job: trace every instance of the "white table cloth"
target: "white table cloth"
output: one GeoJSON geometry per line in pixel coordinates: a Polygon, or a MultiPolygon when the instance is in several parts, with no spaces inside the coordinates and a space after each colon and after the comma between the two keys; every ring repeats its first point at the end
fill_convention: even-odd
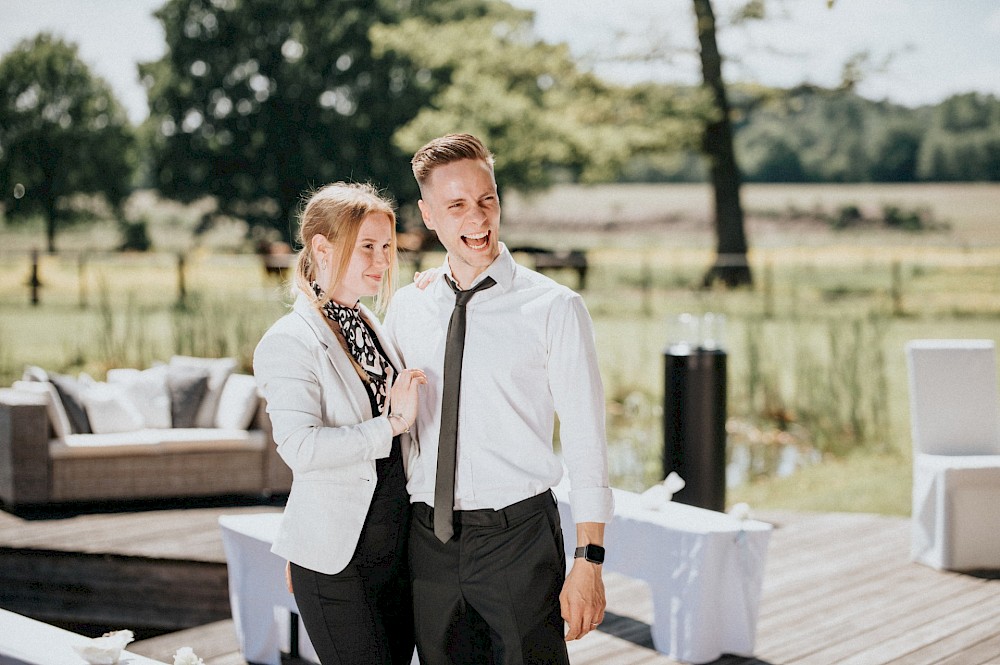
{"type": "MultiPolygon", "coordinates": [[[[645,580],[651,587],[655,615],[651,631],[655,649],[681,661],[700,664],[718,659],[722,653],[751,656],[754,648],[758,610],[771,525],[762,522],[738,519],[722,513],[670,502],[661,510],[642,509],[638,494],[615,489],[616,514],[606,529],[608,552],[604,569],[645,580]]],[[[280,512],[223,517],[219,519],[229,570],[229,588],[235,628],[244,658],[253,664],[280,665],[280,652],[289,650],[289,612],[298,612],[293,596],[285,588],[283,560],[269,551],[280,520],[280,512]]],[[[568,556],[572,558],[575,536],[566,487],[556,487],[568,556]]],[[[318,662],[304,629],[299,630],[300,656],[318,662]]]]}
{"type": "Polygon", "coordinates": [[[913,516],[911,522],[911,555],[914,560],[938,569],[961,570],[1000,569],[1000,486],[1000,455],[940,455],[914,453],[913,516]]]}
{"type": "MultiPolygon", "coordinates": [[[[661,511],[642,508],[637,493],[615,490],[615,516],[606,529],[607,556],[604,565],[605,570],[645,580],[653,593],[654,616],[651,631],[655,649],[681,662],[706,663],[717,659],[724,653],[746,656],[753,654],[766,555],[772,525],[754,520],[740,520],[726,514],[673,502],[664,503],[661,511]]],[[[571,556],[575,543],[567,487],[561,486],[555,489],[564,530],[567,556],[571,556]]]]}
{"type": "MultiPolygon", "coordinates": [[[[272,553],[270,549],[280,523],[281,513],[272,512],[246,515],[222,515],[219,520],[228,567],[229,593],[235,629],[243,658],[250,663],[265,665],[281,665],[281,652],[290,652],[290,615],[299,613],[294,597],[287,589],[285,581],[285,560],[272,553]]],[[[318,663],[318,658],[300,621],[298,647],[300,656],[318,663]]]]}
{"type": "MultiPolygon", "coordinates": [[[[7,610],[0,609],[0,665],[86,665],[86,661],[75,651],[74,646],[82,646],[87,644],[91,638],[41,622],[7,610]]],[[[119,665],[165,665],[161,662],[144,657],[125,650],[121,653],[119,665]]],[[[185,645],[179,644],[178,648],[185,645]]]]}

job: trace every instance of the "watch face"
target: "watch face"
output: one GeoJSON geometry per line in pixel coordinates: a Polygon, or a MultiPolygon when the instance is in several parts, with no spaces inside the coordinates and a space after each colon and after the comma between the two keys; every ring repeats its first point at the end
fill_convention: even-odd
{"type": "Polygon", "coordinates": [[[595,545],[579,546],[575,552],[575,557],[580,558],[584,558],[588,561],[599,564],[604,563],[605,554],[605,550],[603,547],[595,545]]]}

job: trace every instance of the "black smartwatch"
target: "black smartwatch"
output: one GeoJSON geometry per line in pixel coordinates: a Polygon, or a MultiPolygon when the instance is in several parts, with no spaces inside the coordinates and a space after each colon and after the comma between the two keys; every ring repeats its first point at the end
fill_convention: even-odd
{"type": "Polygon", "coordinates": [[[589,544],[589,545],[578,547],[575,550],[574,558],[583,558],[587,561],[600,565],[603,564],[605,557],[605,548],[594,544],[589,544]]]}

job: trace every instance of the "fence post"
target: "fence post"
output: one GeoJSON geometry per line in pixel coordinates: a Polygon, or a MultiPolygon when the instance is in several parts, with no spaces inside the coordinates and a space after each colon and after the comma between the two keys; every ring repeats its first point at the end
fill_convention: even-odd
{"type": "Polygon", "coordinates": [[[177,307],[183,307],[186,302],[185,265],[185,257],[183,253],[178,253],[177,260],[178,284],[178,298],[177,307]]]}
{"type": "Polygon", "coordinates": [[[904,314],[902,298],[902,274],[900,261],[897,259],[891,263],[891,291],[892,311],[893,317],[900,317],[904,314]]]}
{"type": "Polygon", "coordinates": [[[775,312],[774,282],[773,273],[773,263],[769,260],[764,263],[762,291],[763,289],[763,315],[765,319],[773,319],[775,312]]]}
{"type": "Polygon", "coordinates": [[[78,254],[78,285],[79,305],[80,309],[86,309],[88,304],[88,294],[86,276],[86,268],[87,258],[86,253],[82,252],[78,254]]]}
{"type": "Polygon", "coordinates": [[[40,289],[43,285],[39,276],[39,250],[35,247],[31,252],[31,267],[28,285],[30,288],[30,299],[31,305],[36,306],[40,304],[40,289]]]}

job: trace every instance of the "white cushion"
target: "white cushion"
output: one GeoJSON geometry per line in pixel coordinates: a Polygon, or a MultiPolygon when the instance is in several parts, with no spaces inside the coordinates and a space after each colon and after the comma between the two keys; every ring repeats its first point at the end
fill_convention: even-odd
{"type": "Polygon", "coordinates": [[[158,455],[167,453],[235,451],[261,451],[267,445],[266,436],[260,431],[183,428],[179,429],[145,429],[133,432],[123,432],[104,434],[71,434],[64,440],[52,440],[49,445],[50,457],[54,459],[74,458],[119,457],[134,455],[158,455]]]}
{"type": "Polygon", "coordinates": [[[250,427],[259,404],[259,396],[255,378],[249,375],[233,373],[229,376],[222,391],[218,406],[214,425],[219,428],[228,429],[246,429],[250,427]]]}
{"type": "Polygon", "coordinates": [[[167,381],[167,366],[161,365],[145,370],[128,368],[112,369],[107,372],[107,383],[123,386],[131,399],[142,415],[145,428],[171,428],[171,404],[167,381]]]}
{"type": "Polygon", "coordinates": [[[46,397],[47,412],[56,438],[64,438],[72,432],[70,422],[60,397],[53,384],[47,381],[15,381],[11,387],[15,389],[42,395],[46,397]]]}
{"type": "Polygon", "coordinates": [[[202,428],[210,428],[215,426],[215,418],[223,388],[228,378],[236,368],[237,363],[235,358],[203,358],[184,356],[173,356],[170,361],[170,366],[178,366],[204,368],[209,369],[208,389],[202,400],[195,418],[195,426],[202,428]]]}
{"type": "Polygon", "coordinates": [[[93,434],[104,434],[120,432],[133,432],[143,429],[144,421],[143,415],[123,385],[95,382],[82,395],[93,434]]]}

